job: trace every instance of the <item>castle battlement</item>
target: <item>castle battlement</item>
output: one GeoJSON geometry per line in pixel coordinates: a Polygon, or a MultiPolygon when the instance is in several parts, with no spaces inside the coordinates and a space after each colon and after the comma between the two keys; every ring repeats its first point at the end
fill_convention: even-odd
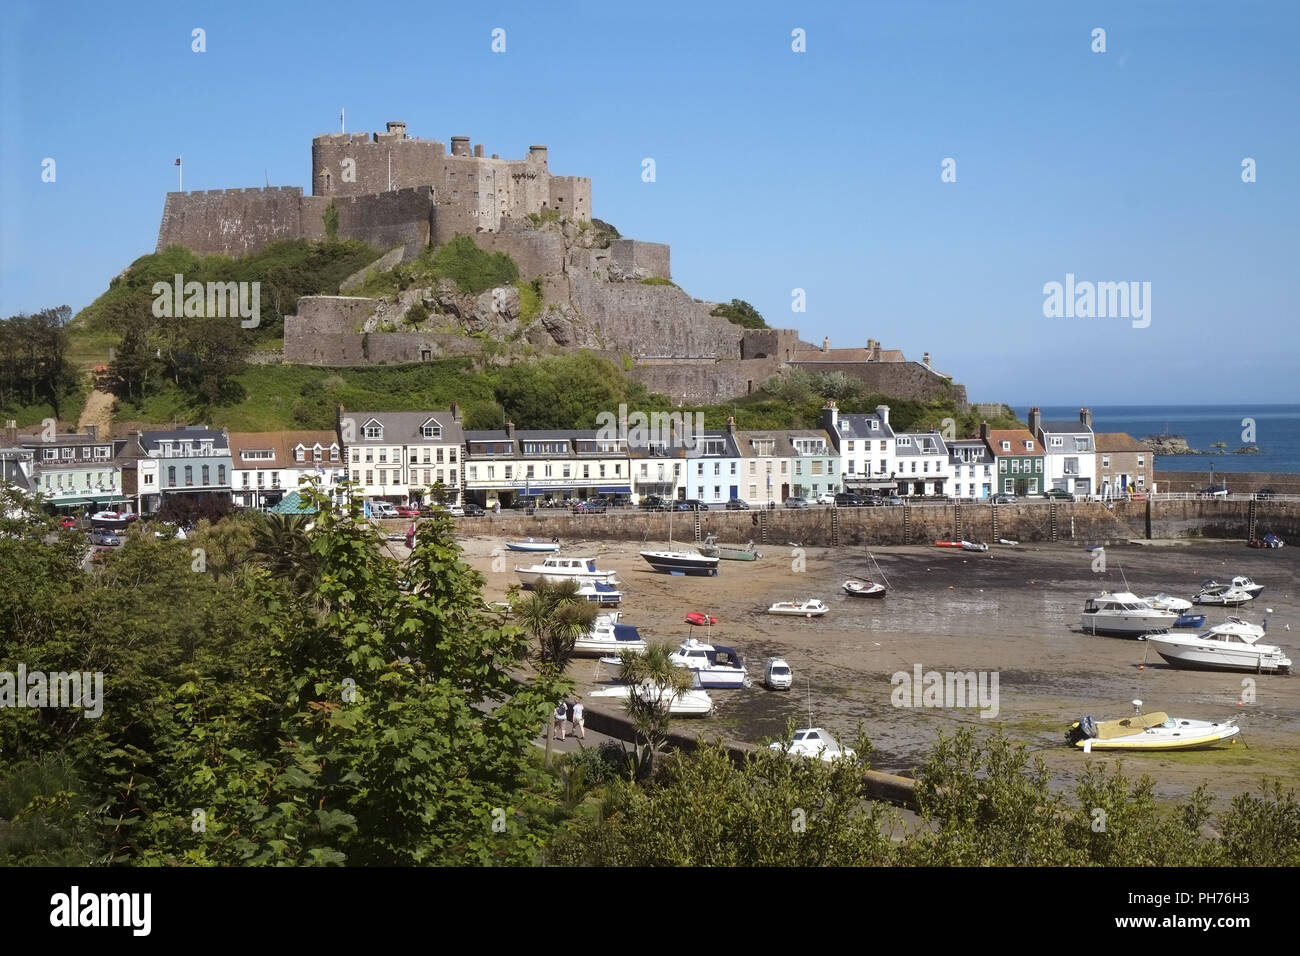
{"type": "Polygon", "coordinates": [[[228,196],[252,194],[257,195],[289,195],[302,196],[302,188],[294,186],[275,186],[271,187],[254,187],[185,191],[170,191],[166,193],[166,197],[209,197],[228,196]]]}

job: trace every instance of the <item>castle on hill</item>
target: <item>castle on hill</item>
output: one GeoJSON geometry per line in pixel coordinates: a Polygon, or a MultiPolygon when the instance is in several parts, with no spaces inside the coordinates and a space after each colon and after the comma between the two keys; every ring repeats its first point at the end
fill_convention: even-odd
{"type": "Polygon", "coordinates": [[[409,137],[405,122],[388,122],[384,132],[322,135],[313,138],[311,195],[293,186],[167,193],[156,249],[179,245],[199,254],[246,255],[280,239],[324,240],[329,233],[389,251],[371,270],[411,261],[424,250],[465,234],[486,251],[507,253],[541,290],[541,310],[525,316],[516,289],[469,299],[431,290],[411,290],[392,302],[344,295],[302,297],[295,316],[286,316],[283,359],[290,363],[336,366],[415,362],[476,351],[480,345],[468,333],[543,347],[582,348],[635,363],[629,374],[660,394],[689,403],[716,402],[748,394],[772,376],[794,368],[843,372],[863,381],[868,391],[921,400],[950,396],[965,410],[965,388],[931,367],[928,355],[918,364],[868,338],[866,348],[833,348],[801,342],[796,329],[745,329],[711,313],[716,304],[694,299],[672,283],[669,246],[619,237],[590,225],[594,220],[590,177],[551,175],[546,145],[532,145],[523,159],[503,159],[460,135],[445,143],[409,137]],[[434,315],[422,327],[410,328],[401,319],[419,301],[434,315]]]}

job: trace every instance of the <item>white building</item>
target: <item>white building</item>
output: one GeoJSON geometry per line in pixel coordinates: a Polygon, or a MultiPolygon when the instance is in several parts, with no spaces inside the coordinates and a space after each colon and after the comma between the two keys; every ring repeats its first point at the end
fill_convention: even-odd
{"type": "Polygon", "coordinates": [[[896,466],[895,484],[899,495],[917,497],[946,495],[951,475],[950,455],[942,437],[936,431],[927,433],[896,433],[895,440],[896,466]]]}
{"type": "Polygon", "coordinates": [[[751,505],[781,504],[790,497],[813,498],[822,493],[834,493],[840,490],[840,461],[829,433],[822,429],[736,431],[736,443],[742,457],[741,496],[751,505]]]}
{"type": "Polygon", "coordinates": [[[1090,496],[1096,492],[1096,449],[1092,423],[1092,415],[1089,409],[1080,409],[1079,421],[1042,421],[1040,408],[1030,408],[1028,421],[1030,433],[1039,440],[1045,457],[1046,480],[1044,490],[1061,490],[1075,495],[1090,496]]]}
{"type": "Polygon", "coordinates": [[[595,430],[517,430],[511,422],[504,429],[466,431],[465,490],[468,499],[489,508],[497,504],[509,506],[521,500],[550,501],[625,496],[632,494],[630,478],[631,467],[625,443],[621,438],[604,436],[595,430]]]}
{"type": "Polygon", "coordinates": [[[464,439],[458,407],[454,402],[450,410],[410,412],[404,411],[339,411],[339,435],[345,451],[352,492],[368,499],[384,500],[396,504],[419,504],[428,501],[431,487],[440,483],[445,490],[447,504],[459,503],[462,485],[461,462],[464,439]]]}
{"type": "Polygon", "coordinates": [[[952,478],[949,496],[959,500],[976,500],[989,498],[995,491],[994,458],[984,438],[965,438],[946,442],[949,452],[949,462],[952,478]]]}
{"type": "Polygon", "coordinates": [[[318,490],[333,497],[348,474],[339,437],[331,431],[304,431],[300,432],[229,432],[232,461],[232,491],[234,503],[240,507],[263,508],[275,505],[289,492],[307,490],[302,478],[313,479],[318,490]]]}
{"type": "Polygon", "coordinates": [[[834,443],[840,462],[840,482],[844,490],[865,493],[875,493],[894,490],[896,485],[894,478],[897,467],[895,436],[889,421],[890,406],[878,405],[874,414],[841,414],[832,400],[822,409],[822,424],[834,443]]]}

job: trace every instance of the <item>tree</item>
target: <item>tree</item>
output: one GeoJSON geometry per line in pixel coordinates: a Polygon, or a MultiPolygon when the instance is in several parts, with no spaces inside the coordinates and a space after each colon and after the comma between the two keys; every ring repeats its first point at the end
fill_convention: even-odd
{"type": "Polygon", "coordinates": [[[718,305],[711,311],[711,315],[725,318],[732,323],[746,328],[755,329],[768,328],[767,324],[756,308],[746,301],[733,298],[730,303],[718,305]]]}
{"type": "Polygon", "coordinates": [[[670,705],[677,695],[693,686],[695,675],[687,668],[676,666],[670,658],[674,648],[666,644],[649,644],[643,654],[620,651],[621,680],[632,688],[626,700],[626,711],[633,725],[636,736],[632,758],[633,776],[643,777],[652,772],[656,755],[665,742],[670,721],[670,705]]]}
{"type": "MultiPolygon", "coordinates": [[[[514,610],[515,617],[535,641],[537,670],[550,682],[558,687],[566,666],[573,656],[576,640],[591,630],[598,612],[597,607],[577,594],[579,584],[571,578],[557,583],[541,580],[531,594],[522,600],[514,610]]],[[[547,766],[551,764],[552,736],[548,728],[545,733],[547,766]]]]}

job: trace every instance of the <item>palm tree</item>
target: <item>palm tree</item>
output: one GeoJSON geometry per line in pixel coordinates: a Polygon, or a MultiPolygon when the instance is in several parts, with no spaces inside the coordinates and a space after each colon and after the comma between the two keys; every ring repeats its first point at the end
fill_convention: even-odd
{"type": "Polygon", "coordinates": [[[634,775],[644,776],[652,770],[654,759],[666,739],[670,718],[669,713],[672,700],[680,693],[692,687],[695,676],[689,669],[677,666],[671,661],[672,647],[666,644],[650,644],[640,656],[627,650],[620,653],[622,679],[634,688],[627,698],[626,709],[637,737],[634,759],[634,775]]]}
{"type": "Polygon", "coordinates": [[[315,583],[320,571],[320,557],[312,552],[310,539],[306,530],[307,518],[302,515],[280,514],[263,515],[254,530],[254,545],[258,562],[269,569],[274,577],[287,579],[298,593],[305,593],[315,583]]]}
{"type": "MultiPolygon", "coordinates": [[[[598,613],[596,606],[577,595],[578,583],[572,579],[553,584],[544,580],[514,609],[513,614],[518,623],[533,636],[537,643],[537,664],[539,671],[559,679],[572,657],[576,640],[590,630],[598,613]]],[[[548,725],[546,732],[546,766],[551,764],[552,736],[548,725]]]]}

